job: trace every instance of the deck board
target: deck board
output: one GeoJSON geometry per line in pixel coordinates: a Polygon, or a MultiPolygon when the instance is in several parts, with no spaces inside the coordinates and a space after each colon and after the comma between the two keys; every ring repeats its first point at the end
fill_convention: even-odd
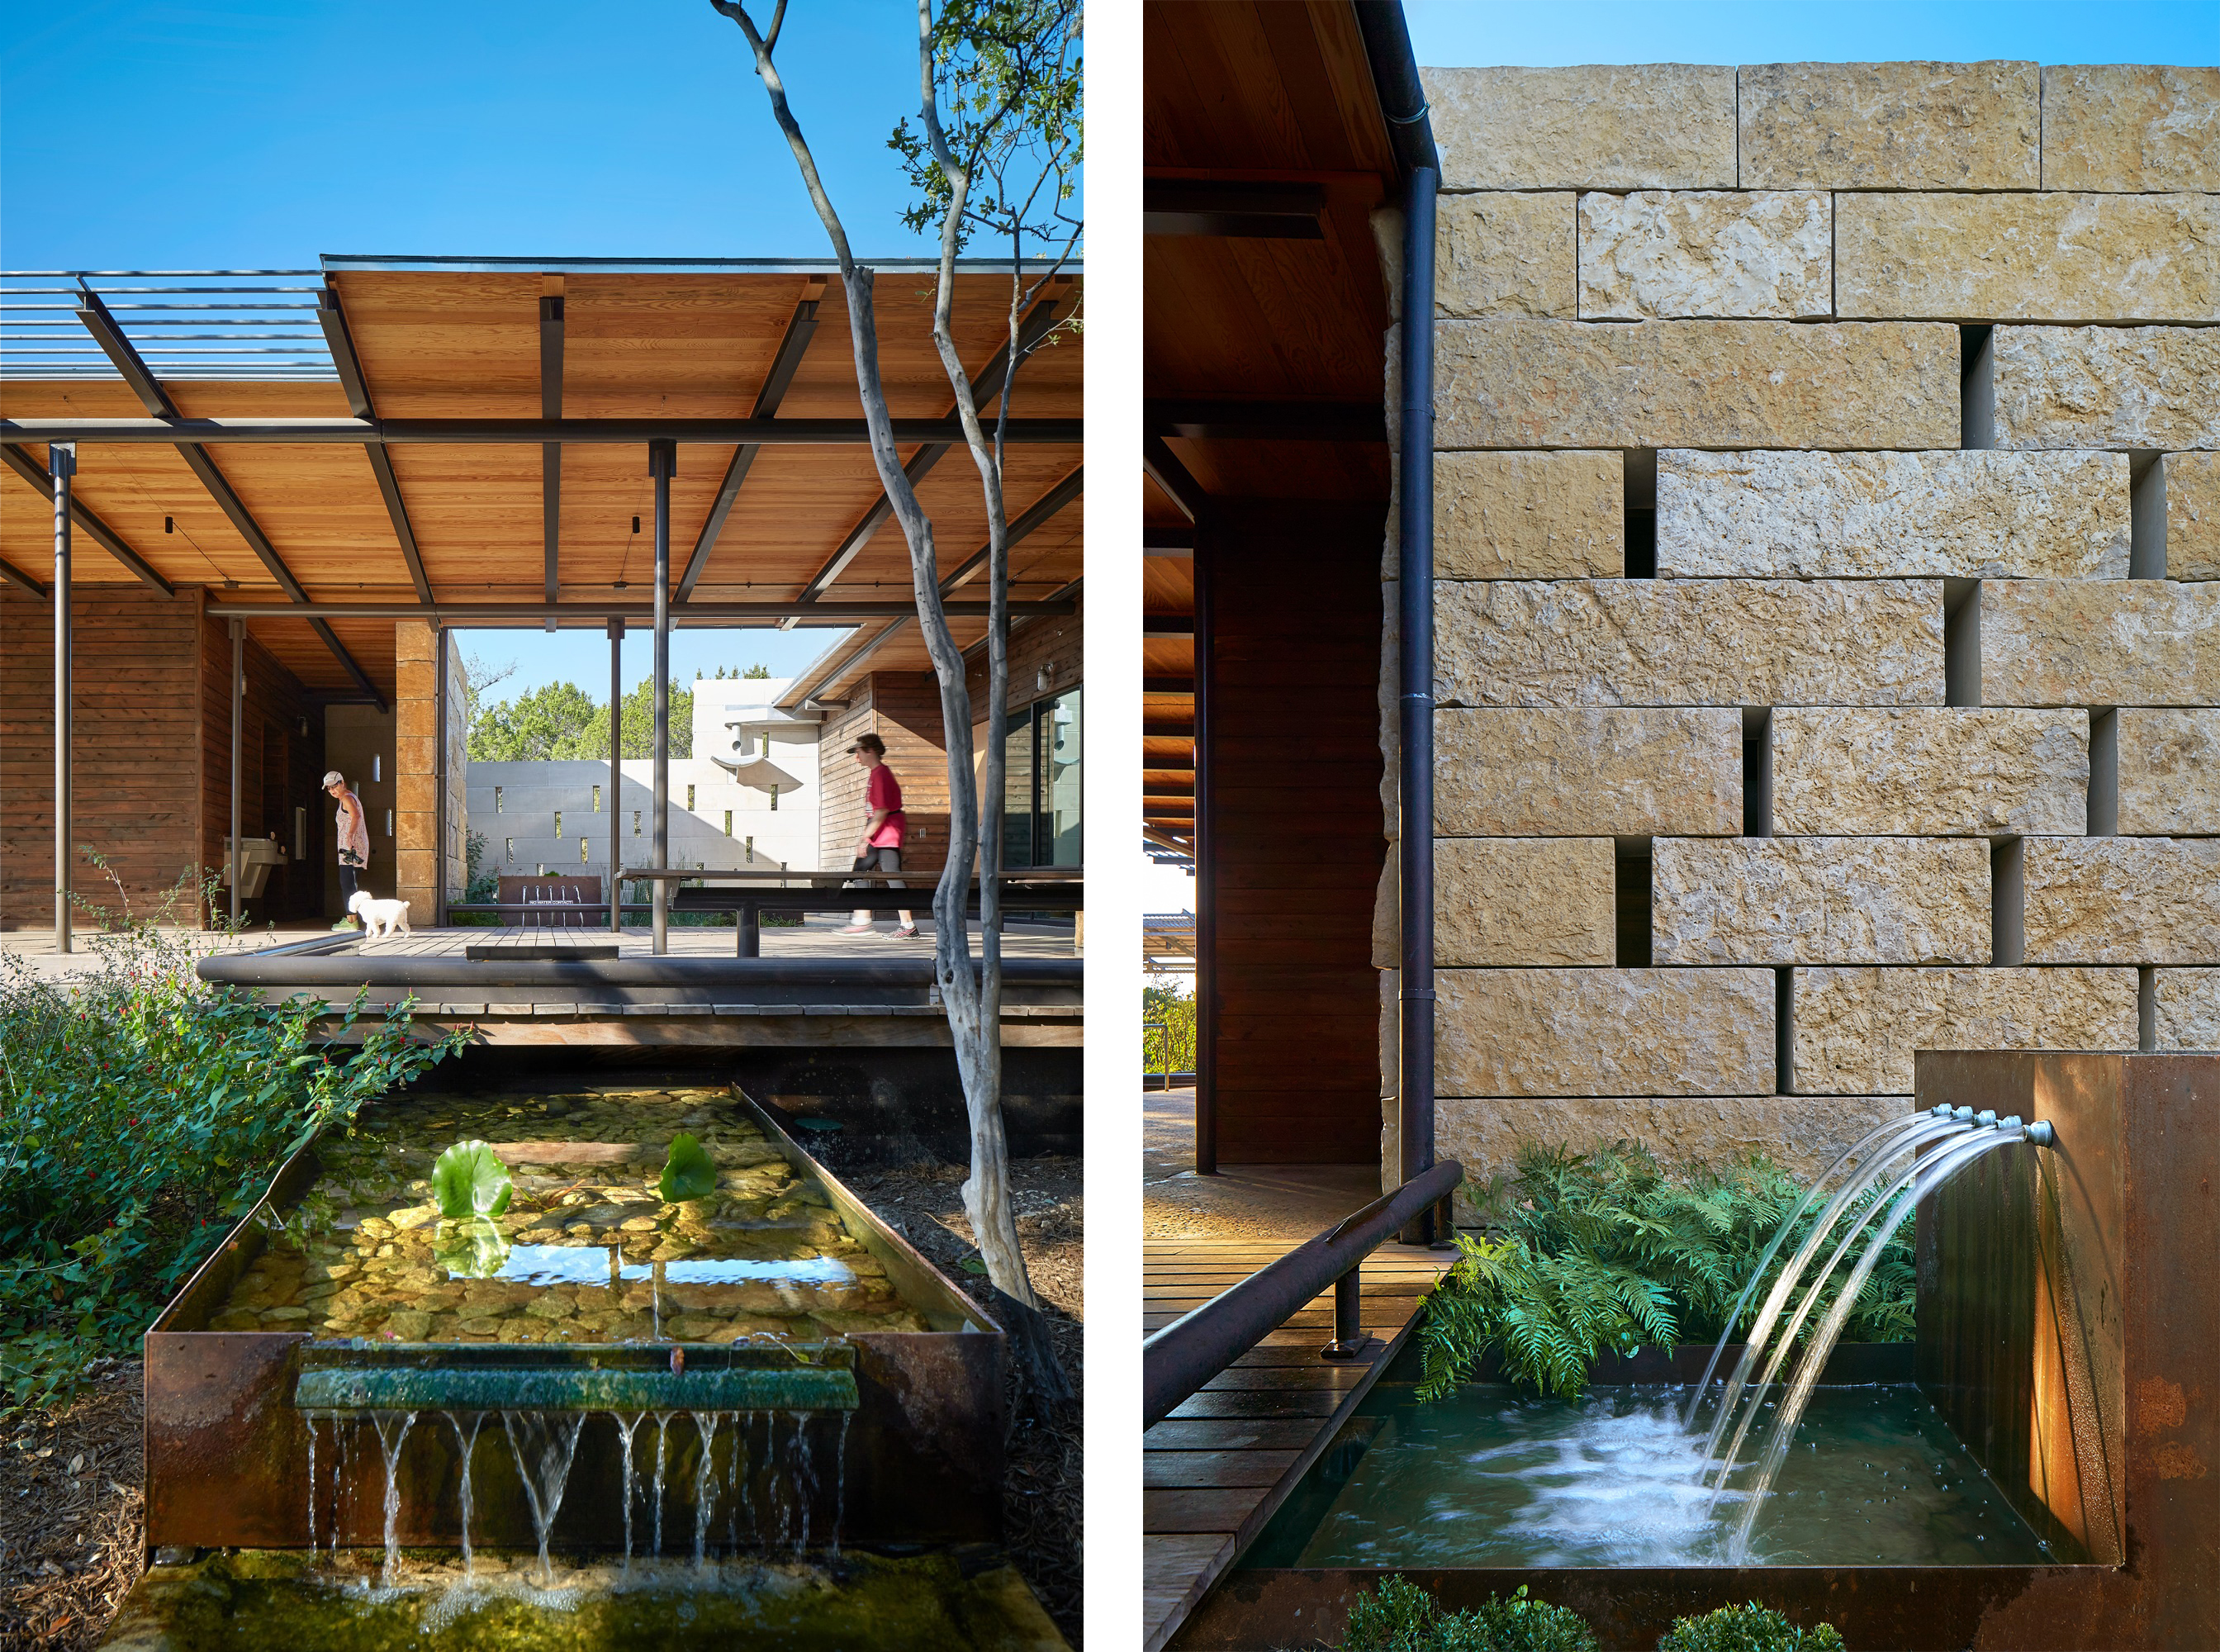
{"type": "MultiPolygon", "coordinates": [[[[1318,1351],[1333,1335],[1332,1293],[1322,1294],[1146,1432],[1144,1438],[1144,1618],[1148,1652],[1161,1649],[1257,1536],[1361,1400],[1413,1321],[1425,1293],[1453,1256],[1391,1244],[1375,1253],[1362,1270],[1361,1324],[1378,1341],[1362,1360],[1329,1363],[1318,1351]]],[[[1217,1243],[1183,1237],[1144,1244],[1144,1328],[1152,1332],[1282,1256],[1287,1247],[1250,1241],[1217,1243]]]]}

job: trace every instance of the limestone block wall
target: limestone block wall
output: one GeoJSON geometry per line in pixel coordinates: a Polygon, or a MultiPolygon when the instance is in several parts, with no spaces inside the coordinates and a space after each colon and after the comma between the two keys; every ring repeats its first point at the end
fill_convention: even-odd
{"type": "MultiPolygon", "coordinates": [[[[1506,1163],[1518,1141],[1641,1137],[1672,1156],[1762,1147],[1807,1169],[1908,1103],[1918,1048],[2210,1048],[2220,1043],[2220,69],[1989,62],[1425,70],[1444,170],[1437,250],[1436,797],[1438,1146],[1476,1170],[1506,1163]]],[[[1397,917],[1385,884],[1376,959],[1391,1011],[1397,917]]],[[[1382,1011],[1382,1095],[1396,1092],[1393,1014],[1382,1011]]]]}

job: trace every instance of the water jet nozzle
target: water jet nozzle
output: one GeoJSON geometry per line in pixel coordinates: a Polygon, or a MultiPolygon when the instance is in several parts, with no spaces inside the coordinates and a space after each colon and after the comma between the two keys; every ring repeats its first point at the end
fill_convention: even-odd
{"type": "Polygon", "coordinates": [[[1939,1119],[1947,1119],[1952,1116],[1953,1110],[1949,1103],[1942,1103],[1930,1110],[1930,1115],[1939,1119]]]}
{"type": "Polygon", "coordinates": [[[1953,1110],[1952,1116],[1956,1119],[1962,1122],[1972,1122],[1975,1115],[1971,1107],[1961,1106],[1953,1110]]]}
{"type": "Polygon", "coordinates": [[[2039,1120],[2024,1126],[2024,1139],[2031,1144],[2045,1147],[2055,1147],[2055,1132],[2053,1125],[2049,1121],[2039,1120]]]}
{"type": "Polygon", "coordinates": [[[1993,1110],[1985,1109],[1974,1115],[1975,1124],[1985,1128],[1994,1128],[1998,1124],[1998,1116],[1993,1110]]]}

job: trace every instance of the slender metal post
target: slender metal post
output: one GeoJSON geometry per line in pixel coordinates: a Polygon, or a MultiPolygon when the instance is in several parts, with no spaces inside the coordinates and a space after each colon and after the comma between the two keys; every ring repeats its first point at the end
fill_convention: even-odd
{"type": "Polygon", "coordinates": [[[1217,1175],[1217,919],[1215,907],[1216,851],[1214,813],[1212,670],[1214,624],[1214,552],[1208,516],[1197,521],[1192,564],[1194,599],[1193,715],[1194,763],[1193,851],[1195,866],[1196,939],[1194,988],[1197,1035],[1194,1116],[1194,1166],[1197,1175],[1217,1175]]]}
{"type": "Polygon", "coordinates": [[[53,509],[54,564],[53,595],[55,711],[53,798],[55,875],[55,951],[65,955],[73,951],[69,901],[71,861],[69,845],[72,834],[72,725],[71,533],[71,483],[77,465],[74,444],[56,443],[49,446],[53,509]]]}
{"type": "MultiPolygon", "coordinates": [[[[1435,1163],[1434,1075],[1433,797],[1433,337],[1437,170],[1416,165],[1407,174],[1402,315],[1399,534],[1400,804],[1400,1147],[1401,1180],[1412,1181],[1435,1163]]],[[[1430,1211],[1416,1217],[1402,1231],[1405,1243],[1422,1244],[1444,1237],[1430,1211]]]]}
{"type": "Polygon", "coordinates": [[[1336,1280],[1334,1286],[1335,1330],[1333,1341],[1321,1350],[1321,1358],[1343,1362],[1361,1356],[1369,1340],[1363,1331],[1361,1315],[1361,1269],[1354,1266],[1336,1280]]]}
{"type": "Polygon", "coordinates": [[[232,647],[229,807],[229,839],[228,846],[229,876],[229,921],[234,933],[240,926],[240,836],[241,829],[240,772],[243,714],[243,658],[244,621],[235,619],[228,621],[232,647]]]}
{"type": "MultiPolygon", "coordinates": [[[[650,473],[654,482],[654,495],[653,866],[659,872],[668,869],[668,757],[670,609],[670,483],[675,471],[675,441],[659,440],[649,443],[650,473]]],[[[652,952],[658,957],[667,953],[668,886],[664,879],[653,880],[652,952]]]]}
{"type": "Polygon", "coordinates": [[[608,620],[608,634],[610,644],[610,671],[611,699],[609,716],[609,872],[610,929],[613,935],[621,932],[621,646],[627,622],[620,616],[608,620]]]}

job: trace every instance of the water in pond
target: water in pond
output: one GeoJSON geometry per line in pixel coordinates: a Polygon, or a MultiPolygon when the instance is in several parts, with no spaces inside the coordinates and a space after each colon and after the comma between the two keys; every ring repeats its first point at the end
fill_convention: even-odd
{"type": "Polygon", "coordinates": [[[592,1343],[820,1340],[854,1332],[928,1328],[837,1217],[823,1188],[794,1170],[722,1089],[602,1088],[557,1095],[405,1095],[365,1111],[355,1131],[318,1144],[325,1171],[237,1281],[209,1329],[304,1331],[321,1338],[405,1343],[592,1343]],[[509,1168],[514,1186],[508,1209],[488,1225],[442,1222],[431,1197],[431,1166],[442,1149],[472,1138],[490,1142],[509,1168]],[[718,1170],[714,1197],[675,1204],[661,1200],[657,1184],[672,1137],[683,1131],[698,1137],[718,1170]]]}
{"type": "MultiPolygon", "coordinates": [[[[1595,1387],[1577,1401],[1525,1397],[1502,1385],[1472,1385],[1447,1400],[1420,1406],[1409,1386],[1384,1384],[1366,1400],[1353,1427],[1309,1475],[1272,1523],[1245,1563],[1263,1567],[1652,1567],[1724,1564],[1743,1494],[1730,1490],[1710,1514],[1711,1488],[1699,1479],[1706,1435],[1684,1424],[1685,1387],[1595,1387]]],[[[2043,1563],[2051,1558],[1913,1386],[1818,1388],[1750,1537],[1749,1563],[1766,1565],[1960,1565],[2043,1563]]]]}

